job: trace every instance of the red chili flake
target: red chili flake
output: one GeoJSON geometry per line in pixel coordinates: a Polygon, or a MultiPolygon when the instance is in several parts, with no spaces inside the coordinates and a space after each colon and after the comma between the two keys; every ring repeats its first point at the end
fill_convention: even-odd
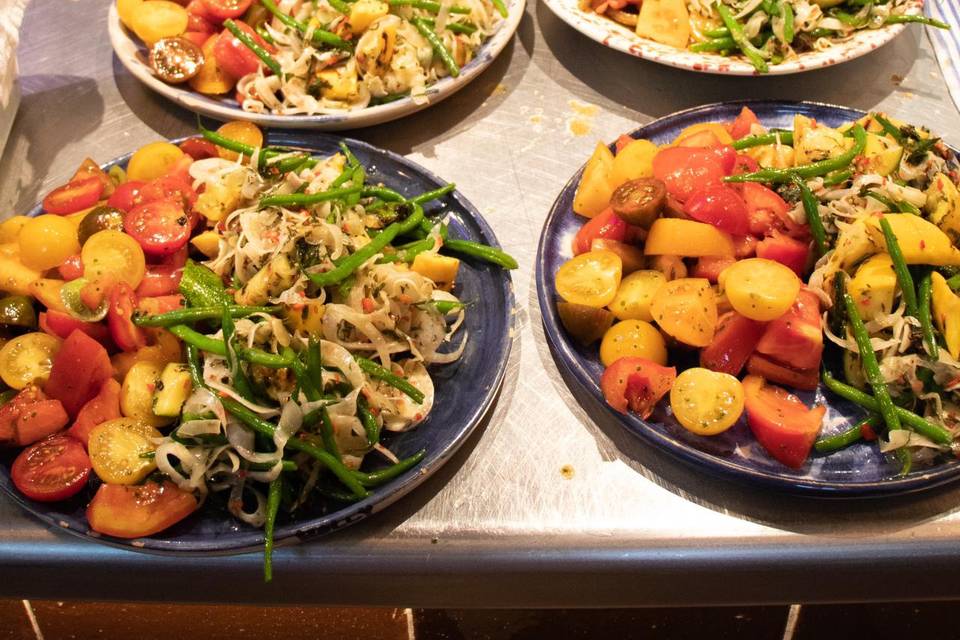
{"type": "Polygon", "coordinates": [[[921,250],[925,249],[925,241],[921,239],[920,242],[920,248],[921,250]]]}
{"type": "Polygon", "coordinates": [[[364,297],[361,302],[363,311],[368,314],[373,312],[375,309],[375,301],[369,297],[364,297]]]}

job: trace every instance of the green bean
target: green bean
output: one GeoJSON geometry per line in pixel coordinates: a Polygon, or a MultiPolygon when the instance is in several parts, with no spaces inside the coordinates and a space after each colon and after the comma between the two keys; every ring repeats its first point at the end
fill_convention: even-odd
{"type": "Polygon", "coordinates": [[[357,398],[357,414],[364,428],[369,447],[372,447],[379,443],[380,435],[380,427],[372,413],[370,412],[368,400],[361,392],[357,398]]]}
{"type": "Polygon", "coordinates": [[[403,202],[407,200],[400,194],[394,190],[384,186],[365,186],[361,191],[361,197],[372,197],[379,198],[387,202],[403,202]]]}
{"type": "Polygon", "coordinates": [[[898,475],[903,478],[908,475],[912,469],[912,461],[913,463],[912,455],[908,449],[904,447],[895,450],[895,456],[901,465],[901,469],[898,475]]]}
{"type": "Polygon", "coordinates": [[[810,231],[815,243],[818,258],[823,256],[828,250],[826,238],[826,232],[819,211],[819,205],[817,199],[809,188],[804,180],[798,177],[794,177],[793,183],[800,189],[802,202],[810,231]]]}
{"type": "MultiPolygon", "coordinates": [[[[184,325],[172,325],[168,330],[189,345],[193,345],[199,349],[226,358],[226,344],[221,340],[204,335],[184,325]]],[[[291,365],[290,361],[282,356],[254,348],[238,347],[236,351],[239,357],[253,364],[257,364],[269,368],[287,368],[291,365]]]]}
{"type": "Polygon", "coordinates": [[[824,176],[823,181],[824,187],[831,187],[845,182],[851,178],[854,172],[850,169],[846,169],[841,171],[837,171],[824,176]]]}
{"type": "Polygon", "coordinates": [[[202,367],[199,357],[199,349],[193,344],[189,343],[185,343],[186,348],[187,364],[190,374],[192,383],[195,388],[206,388],[206,384],[203,378],[202,367]]]}
{"type": "Polygon", "coordinates": [[[322,392],[324,387],[322,376],[322,358],[320,342],[318,338],[311,336],[308,342],[306,354],[306,365],[308,375],[312,383],[318,390],[322,392]]]}
{"type": "Polygon", "coordinates": [[[879,221],[886,243],[887,251],[891,258],[894,271],[896,275],[906,307],[906,313],[914,317],[918,317],[918,307],[915,286],[908,267],[905,261],[897,239],[886,217],[881,217],[879,221]]]}
{"type": "MultiPolygon", "coordinates": [[[[264,462],[260,463],[248,462],[244,466],[245,470],[256,471],[269,471],[273,469],[276,463],[272,462],[264,462]]],[[[284,472],[290,472],[297,471],[298,467],[297,463],[293,460],[283,459],[281,462],[281,470],[284,472]]]]}
{"type": "Polygon", "coordinates": [[[493,6],[495,7],[502,18],[508,18],[508,10],[503,0],[492,0],[493,6]]]}
{"type": "Polygon", "coordinates": [[[822,28],[818,28],[812,30],[806,33],[811,37],[817,39],[824,37],[832,37],[836,34],[836,30],[822,28]]]}
{"type": "Polygon", "coordinates": [[[938,20],[924,16],[923,15],[890,15],[885,18],[884,24],[911,23],[918,23],[946,30],[950,30],[950,25],[938,20]]]}
{"type": "MultiPolygon", "coordinates": [[[[325,30],[315,28],[311,39],[314,46],[328,46],[348,50],[352,49],[352,44],[335,34],[325,30]]],[[[308,29],[307,25],[304,24],[280,10],[273,0],[260,0],[261,4],[285,25],[305,35],[308,29]]]]}
{"type": "Polygon", "coordinates": [[[307,274],[310,280],[315,284],[322,287],[339,283],[359,268],[362,264],[381,251],[399,235],[419,225],[423,217],[423,208],[415,204],[414,210],[404,221],[392,223],[369,242],[361,248],[348,256],[331,270],[321,273],[313,273],[307,274]]]}
{"type": "Polygon", "coordinates": [[[254,30],[259,34],[263,40],[269,44],[275,44],[275,40],[266,29],[262,23],[254,30]]]}
{"type": "MultiPolygon", "coordinates": [[[[949,431],[904,408],[895,406],[895,412],[902,423],[918,433],[939,444],[951,444],[952,437],[949,431]]],[[[870,411],[879,412],[879,405],[876,398],[856,388],[839,381],[828,372],[824,371],[822,378],[825,386],[835,394],[859,405],[870,411]]]]}
{"type": "Polygon", "coordinates": [[[369,103],[372,106],[377,106],[394,102],[407,98],[410,94],[398,93],[394,93],[390,94],[387,94],[383,96],[372,96],[369,103]]]}
{"type": "Polygon", "coordinates": [[[863,439],[864,435],[864,428],[873,429],[875,423],[879,421],[878,416],[871,416],[859,423],[837,434],[818,439],[814,445],[815,450],[820,453],[830,453],[847,447],[863,439]]]}
{"type": "Polygon", "coordinates": [[[427,451],[421,450],[413,455],[400,461],[397,463],[386,468],[366,473],[358,471],[353,472],[354,477],[365,487],[372,488],[383,484],[397,477],[418,464],[424,457],[427,451]]]}
{"type": "Polygon", "coordinates": [[[349,503],[353,503],[359,500],[357,497],[347,492],[327,486],[317,486],[315,490],[323,497],[326,498],[341,502],[349,503]]]}
{"type": "Polygon", "coordinates": [[[729,37],[724,37],[695,43],[689,46],[689,50],[693,52],[713,52],[734,50],[737,46],[733,39],[729,37]]]}
{"type": "Polygon", "coordinates": [[[355,186],[336,188],[312,194],[302,194],[298,193],[281,195],[274,195],[261,198],[258,207],[263,208],[271,206],[280,207],[295,207],[293,206],[305,207],[333,200],[342,199],[352,194],[360,193],[362,189],[359,185],[355,186]]]}
{"type": "MultiPolygon", "coordinates": [[[[184,324],[221,318],[223,306],[205,306],[203,307],[191,307],[155,315],[134,315],[132,319],[135,324],[142,327],[165,327],[175,324],[184,324]]],[[[279,306],[243,306],[234,305],[226,307],[232,318],[242,318],[259,313],[274,314],[281,310],[279,306]]]]}
{"type": "Polygon", "coordinates": [[[313,167],[318,162],[307,154],[299,154],[280,159],[277,163],[267,163],[266,168],[273,171],[274,170],[279,174],[285,174],[289,172],[294,172],[306,167],[313,167]]]}
{"type": "Polygon", "coordinates": [[[702,32],[704,37],[714,39],[722,38],[726,38],[730,36],[730,31],[725,27],[721,27],[713,29],[709,29],[702,32]]]}
{"type": "Polygon", "coordinates": [[[960,290],[960,273],[953,276],[946,280],[946,284],[953,290],[960,290]]]}
{"type": "Polygon", "coordinates": [[[897,206],[891,199],[878,192],[873,190],[869,190],[864,193],[865,196],[876,200],[886,207],[889,212],[897,212],[897,206]]]}
{"type": "Polygon", "coordinates": [[[282,78],[283,74],[281,66],[277,60],[275,59],[247,33],[240,29],[232,19],[228,19],[223,22],[223,26],[238,40],[258,57],[264,64],[268,68],[277,76],[282,78]]]}
{"type": "Polygon", "coordinates": [[[824,175],[829,173],[847,168],[857,156],[861,154],[865,147],[867,138],[866,133],[861,125],[857,124],[852,128],[852,134],[855,140],[854,147],[839,156],[804,165],[784,169],[774,168],[767,168],[751,173],[728,176],[724,178],[724,182],[759,182],[782,183],[791,181],[794,174],[806,179],[824,175]]]}
{"type": "Polygon", "coordinates": [[[762,52],[753,45],[745,34],[743,27],[734,17],[730,9],[721,3],[716,3],[715,8],[730,33],[731,37],[738,47],[758,72],[765,73],[769,71],[769,67],[763,57],[762,52]]]}
{"type": "Polygon", "coordinates": [[[424,400],[424,393],[418,389],[404,378],[394,374],[384,367],[366,358],[359,356],[354,357],[363,372],[372,378],[380,380],[401,391],[413,400],[416,404],[422,404],[424,400]]]}
{"type": "Polygon", "coordinates": [[[483,260],[497,265],[507,269],[517,269],[519,265],[513,257],[500,249],[472,241],[456,239],[451,239],[444,242],[443,247],[451,251],[483,260]]]}
{"type": "Polygon", "coordinates": [[[280,355],[290,362],[290,368],[293,372],[297,382],[306,396],[309,402],[316,402],[322,398],[322,387],[317,387],[313,381],[313,377],[298,356],[291,347],[287,346],[283,350],[280,355]]]}
{"type": "MultiPolygon", "coordinates": [[[[878,361],[868,334],[859,313],[856,303],[848,293],[844,292],[843,300],[851,331],[858,347],[865,376],[874,392],[879,412],[889,432],[901,428],[900,420],[884,380],[880,371],[878,361]]],[[[836,277],[844,278],[845,274],[841,272],[836,277]]]]}
{"type": "Polygon", "coordinates": [[[392,254],[384,256],[378,260],[378,263],[386,263],[401,262],[412,263],[418,255],[433,248],[434,242],[434,238],[426,238],[409,244],[392,254]]]}
{"type": "MultiPolygon", "coordinates": [[[[393,7],[408,6],[418,9],[425,10],[431,13],[435,14],[439,13],[441,7],[440,3],[432,0],[387,0],[388,4],[393,7]]],[[[465,15],[471,12],[468,7],[452,6],[448,9],[450,14],[460,14],[465,15]]]]}
{"type": "Polygon", "coordinates": [[[327,0],[329,5],[335,10],[342,14],[348,15],[351,11],[350,5],[342,0],[327,0]]]}
{"type": "Polygon", "coordinates": [[[277,514],[279,509],[283,483],[282,475],[278,475],[270,484],[268,493],[265,524],[264,528],[265,532],[264,561],[264,581],[269,583],[272,579],[272,557],[274,546],[274,533],[277,514]]]}
{"type": "Polygon", "coordinates": [[[880,124],[886,134],[890,135],[895,141],[902,145],[904,141],[904,137],[902,131],[881,114],[877,113],[874,113],[870,116],[879,124],[880,124]]]}
{"type": "Polygon", "coordinates": [[[918,299],[918,318],[920,322],[924,345],[928,354],[933,361],[939,360],[939,346],[937,342],[932,321],[931,307],[932,289],[932,272],[927,272],[920,281],[918,299]]]}
{"type": "Polygon", "coordinates": [[[460,69],[450,52],[432,29],[426,23],[422,18],[415,18],[411,21],[418,31],[429,43],[446,68],[450,76],[457,77],[460,75],[460,69]]]}
{"type": "MultiPolygon", "coordinates": [[[[342,462],[325,450],[297,437],[291,437],[286,444],[286,448],[305,453],[315,458],[328,469],[348,488],[359,498],[366,498],[368,493],[362,484],[342,462]]],[[[233,415],[250,429],[272,439],[275,432],[275,426],[263,419],[258,415],[240,403],[228,397],[220,397],[224,409],[233,415]]]]}
{"type": "Polygon", "coordinates": [[[837,9],[830,13],[831,16],[846,25],[858,29],[862,28],[869,22],[869,13],[864,17],[862,18],[844,11],[837,9]]]}
{"type": "Polygon", "coordinates": [[[318,410],[319,414],[322,440],[324,444],[324,448],[335,457],[342,460],[342,456],[335,438],[334,428],[326,407],[320,407],[318,410]]]}
{"type": "Polygon", "coordinates": [[[345,142],[341,141],[338,145],[346,159],[348,165],[355,168],[361,166],[361,164],[359,160],[345,142]]]}
{"type": "Polygon", "coordinates": [[[790,44],[793,42],[795,35],[795,17],[790,2],[781,2],[781,16],[783,19],[783,28],[784,40],[786,44],[790,44]]]}
{"type": "MultiPolygon", "coordinates": [[[[232,376],[232,386],[242,398],[252,402],[257,402],[252,386],[249,381],[239,362],[235,359],[236,347],[232,348],[225,348],[225,357],[232,376]]],[[[222,338],[226,347],[233,346],[233,338],[235,331],[234,321],[227,308],[223,306],[221,319],[222,333],[222,338]]]]}
{"type": "Polygon", "coordinates": [[[773,131],[765,134],[753,135],[742,138],[733,142],[731,146],[737,150],[741,150],[753,147],[774,144],[778,143],[786,145],[793,145],[793,133],[789,131],[773,131]]]}
{"type": "Polygon", "coordinates": [[[456,189],[455,183],[448,183],[440,187],[420,194],[410,199],[410,202],[416,204],[423,205],[434,200],[441,198],[452,192],[456,189]]]}
{"type": "Polygon", "coordinates": [[[359,165],[354,167],[353,175],[351,178],[351,186],[361,188],[355,193],[348,195],[345,199],[345,203],[347,207],[352,207],[359,203],[366,178],[366,172],[363,166],[359,165]]]}

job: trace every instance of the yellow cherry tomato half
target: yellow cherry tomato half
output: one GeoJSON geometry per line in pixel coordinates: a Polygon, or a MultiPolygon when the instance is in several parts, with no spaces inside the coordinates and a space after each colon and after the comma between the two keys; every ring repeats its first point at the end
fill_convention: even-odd
{"type": "Polygon", "coordinates": [[[600,348],[600,358],[604,366],[608,366],[620,358],[625,357],[641,357],[661,365],[667,365],[667,351],[664,338],[652,324],[643,320],[629,319],[617,323],[607,330],[603,337],[600,348]]]}
{"type": "Polygon", "coordinates": [[[43,384],[49,377],[53,361],[62,344],[59,338],[40,332],[33,332],[14,337],[5,343],[0,351],[0,379],[10,387],[16,389],[22,389],[32,383],[43,384]]]}
{"type": "Polygon", "coordinates": [[[557,272],[555,281],[558,294],[567,302],[600,308],[608,305],[615,296],[621,281],[622,273],[622,260],[616,253],[606,250],[597,250],[580,254],[561,265],[557,272]]]}
{"type": "Polygon", "coordinates": [[[771,321],[781,316],[792,306],[800,290],[801,282],[797,275],[788,267],[778,262],[760,258],[751,258],[734,263],[720,274],[719,283],[734,310],[748,318],[759,321],[771,321]]]}
{"type": "Polygon", "coordinates": [[[21,262],[27,267],[40,271],[45,271],[57,266],[70,256],[80,252],[76,225],[70,220],[60,215],[42,215],[31,219],[24,224],[18,236],[21,262]]]}
{"type": "Polygon", "coordinates": [[[670,401],[673,414],[681,425],[694,434],[707,436],[721,433],[732,427],[740,417],[744,408],[744,393],[742,383],[735,377],[725,373],[716,372],[703,368],[698,367],[684,370],[676,379],[670,393],[670,401]]]}
{"type": "Polygon", "coordinates": [[[131,157],[127,166],[127,180],[149,181],[162,176],[167,173],[184,154],[182,150],[174,144],[164,141],[159,141],[145,145],[137,150],[131,157]]]}
{"type": "MultiPolygon", "coordinates": [[[[231,121],[221,126],[216,132],[227,138],[242,143],[254,148],[262,148],[264,143],[263,133],[258,126],[250,122],[242,121],[231,121]]],[[[235,161],[241,155],[235,152],[218,146],[218,153],[220,157],[228,160],[235,161]]]]}
{"type": "Polygon", "coordinates": [[[149,47],[162,38],[182,35],[186,31],[189,19],[189,14],[185,8],[178,3],[167,0],[148,0],[131,9],[133,13],[130,17],[131,27],[138,37],[149,47]]]}
{"type": "Polygon", "coordinates": [[[103,481],[110,484],[136,484],[145,478],[156,466],[154,458],[143,456],[157,449],[153,439],[163,437],[156,429],[133,418],[125,417],[104,422],[93,428],[89,435],[88,450],[92,468],[103,481]]]}
{"type": "Polygon", "coordinates": [[[111,278],[125,282],[135,289],[142,281],[145,271],[145,256],[141,247],[132,237],[120,231],[107,229],[93,234],[84,244],[81,251],[81,259],[84,269],[84,275],[88,280],[97,281],[111,278]]]}

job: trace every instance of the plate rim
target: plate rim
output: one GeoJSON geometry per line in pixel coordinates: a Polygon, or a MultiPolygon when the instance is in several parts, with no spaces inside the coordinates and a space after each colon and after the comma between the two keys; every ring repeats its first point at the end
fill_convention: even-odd
{"type": "Polygon", "coordinates": [[[638,58],[676,68],[708,74],[750,77],[763,77],[795,74],[825,68],[853,60],[875,51],[892,41],[906,29],[907,24],[886,25],[879,29],[858,31],[852,36],[849,47],[834,60],[824,56],[809,63],[802,59],[771,66],[768,73],[760,73],[745,61],[704,53],[699,53],[678,49],[637,36],[622,25],[610,20],[608,25],[595,22],[596,16],[584,15],[568,6],[571,0],[541,0],[551,11],[566,24],[581,34],[605,47],[638,58]],[[875,42],[866,36],[878,35],[875,42]]]}
{"type": "MultiPolygon", "coordinates": [[[[516,322],[514,311],[516,304],[512,274],[503,270],[498,280],[504,306],[503,315],[498,321],[505,329],[495,357],[497,368],[486,391],[470,415],[464,416],[463,425],[447,445],[432,455],[429,451],[423,462],[373,492],[367,498],[308,520],[291,522],[277,527],[275,538],[278,546],[306,542],[354,524],[386,509],[416,489],[448,462],[474,433],[479,425],[493,412],[504,382],[513,341],[510,337],[516,322]]],[[[223,536],[209,540],[185,542],[173,538],[146,537],[126,540],[72,527],[69,522],[35,508],[35,503],[13,489],[8,465],[0,465],[0,491],[33,517],[52,527],[83,539],[116,548],[161,555],[233,555],[262,549],[264,534],[260,530],[239,531],[227,537],[237,539],[232,544],[222,544],[223,536]]],[[[317,153],[321,144],[343,141],[354,150],[362,149],[367,153],[384,157],[438,185],[448,183],[425,167],[397,153],[354,138],[327,133],[312,134],[308,137],[295,131],[267,130],[266,137],[271,143],[297,147],[317,153]]],[[[492,246],[502,247],[493,229],[481,213],[463,193],[457,189],[448,194],[463,215],[479,230],[481,239],[492,246]]],[[[128,161],[133,152],[116,157],[100,165],[104,169],[128,161]]],[[[32,217],[41,214],[41,204],[37,203],[24,214],[32,217]]],[[[168,141],[176,143],[195,136],[183,136],[168,141]]]]}
{"type": "Polygon", "coordinates": [[[427,102],[418,105],[409,97],[385,104],[339,113],[307,115],[283,115],[251,113],[188,89],[183,85],[170,85],[156,78],[142,61],[128,57],[123,52],[123,48],[132,47],[139,51],[144,46],[134,39],[120,21],[115,0],[109,0],[107,28],[113,54],[127,71],[150,90],[188,110],[220,121],[243,120],[274,129],[311,129],[325,131],[361,128],[385,123],[417,112],[441,102],[469,84],[493,64],[513,38],[525,13],[526,0],[509,0],[508,15],[487,41],[483,43],[474,58],[461,69],[461,74],[456,78],[445,76],[429,88],[427,102]]]}
{"type": "MultiPolygon", "coordinates": [[[[748,468],[685,444],[649,427],[648,422],[633,415],[624,416],[616,412],[605,402],[598,383],[586,368],[559,322],[547,280],[545,249],[551,234],[549,229],[569,211],[561,208],[561,200],[575,189],[584,170],[585,162],[565,184],[554,201],[541,229],[535,260],[535,277],[541,321],[555,360],[581,390],[598,402],[601,409],[614,419],[620,427],[646,443],[697,470],[747,484],[818,498],[877,498],[923,491],[960,479],[960,462],[915,475],[883,481],[855,482],[829,482],[808,478],[793,478],[757,469],[748,468]]],[[[710,103],[681,110],[655,119],[627,133],[632,137],[642,137],[645,131],[668,125],[675,121],[713,113],[719,109],[734,109],[745,106],[828,109],[859,118],[868,113],[858,109],[824,102],[799,100],[748,99],[710,103]]],[[[951,150],[957,155],[957,149],[950,145],[951,150]]]]}

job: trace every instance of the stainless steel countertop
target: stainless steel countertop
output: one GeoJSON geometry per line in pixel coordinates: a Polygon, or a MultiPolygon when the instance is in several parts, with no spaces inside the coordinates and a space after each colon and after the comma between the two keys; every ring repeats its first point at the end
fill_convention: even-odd
{"type": "MultiPolygon", "coordinates": [[[[445,102],[403,120],[348,134],[408,156],[453,182],[476,204],[522,267],[514,272],[518,325],[505,384],[493,414],[457,456],[430,481],[382,515],[332,536],[277,552],[274,584],[261,585],[259,555],[175,558],[114,549],[49,530],[0,496],[0,596],[23,597],[305,602],[421,606],[614,606],[654,604],[868,600],[960,597],[960,487],[893,499],[850,503],[799,499],[717,479],[672,460],[626,433],[586,398],[575,398],[562,379],[544,338],[533,282],[533,262],[541,224],[556,194],[597,143],[659,116],[699,104],[746,97],[820,100],[865,109],[878,107],[906,120],[930,126],[955,145],[960,144],[960,116],[950,102],[926,36],[916,27],[874,54],[831,69],[778,78],[725,78],[673,70],[607,50],[570,29],[535,0],[531,0],[514,42],[478,80],[445,102]],[[560,473],[565,464],[575,469],[569,480],[560,473]]],[[[35,0],[27,11],[20,52],[22,104],[0,166],[1,217],[27,209],[42,194],[65,179],[84,156],[104,161],[154,139],[192,133],[195,116],[148,92],[115,61],[106,37],[106,1],[35,0]]]]}

